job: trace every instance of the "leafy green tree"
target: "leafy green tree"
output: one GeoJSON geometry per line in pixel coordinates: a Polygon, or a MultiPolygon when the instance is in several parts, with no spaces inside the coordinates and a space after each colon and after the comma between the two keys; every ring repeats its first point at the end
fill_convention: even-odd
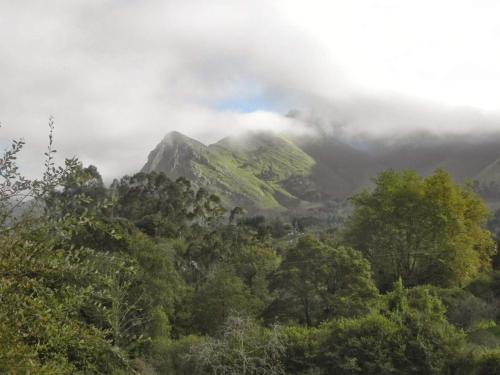
{"type": "Polygon", "coordinates": [[[268,313],[309,326],[317,325],[327,319],[337,316],[354,316],[367,312],[378,293],[371,277],[370,265],[359,252],[349,248],[341,247],[336,248],[321,242],[311,235],[305,235],[299,239],[298,243],[286,251],[281,264],[275,275],[274,286],[278,296],[276,301],[268,313]]]}
{"type": "Polygon", "coordinates": [[[196,375],[200,368],[201,364],[195,360],[196,356],[193,352],[196,352],[196,348],[203,346],[210,338],[193,335],[180,337],[175,340],[171,340],[165,343],[163,348],[152,356],[151,361],[155,369],[158,374],[180,375],[191,374],[196,375]]]}
{"type": "Polygon", "coordinates": [[[463,285],[475,277],[480,270],[490,267],[491,256],[496,252],[490,233],[482,228],[488,214],[485,204],[469,189],[458,186],[445,171],[439,170],[425,179],[411,171],[399,172],[390,171],[381,173],[375,180],[375,189],[357,194],[351,199],[354,206],[354,212],[346,228],[345,237],[348,244],[361,251],[371,261],[377,281],[382,288],[386,289],[396,280],[401,277],[407,286],[429,283],[442,286],[463,285]]]}
{"type": "Polygon", "coordinates": [[[79,163],[75,158],[71,159],[66,159],[63,166],[56,166],[54,160],[53,138],[54,122],[52,118],[49,119],[49,141],[45,157],[44,168],[40,179],[32,180],[27,178],[20,172],[17,160],[21,153],[25,145],[24,140],[13,140],[10,147],[4,150],[0,158],[0,234],[16,229],[17,225],[22,225],[32,217],[31,213],[40,209],[42,201],[53,191],[55,187],[60,187],[70,174],[71,176],[78,167],[79,163]]]}
{"type": "Polygon", "coordinates": [[[284,366],[287,374],[308,375],[318,375],[323,373],[320,367],[317,357],[320,350],[319,345],[319,339],[318,339],[321,328],[300,326],[290,326],[284,327],[285,343],[284,366]]]}
{"type": "Polygon", "coordinates": [[[170,339],[176,306],[186,296],[187,290],[174,266],[174,252],[167,243],[157,243],[133,226],[114,226],[105,220],[98,225],[80,226],[76,237],[66,236],[70,247],[75,244],[99,247],[98,252],[104,257],[111,257],[114,262],[102,262],[98,264],[98,271],[104,285],[97,295],[99,301],[97,306],[88,306],[84,310],[87,320],[110,332],[109,337],[115,345],[125,349],[130,357],[147,356],[158,351],[170,339]]]}
{"type": "Polygon", "coordinates": [[[404,343],[399,335],[399,325],[388,318],[375,313],[357,319],[335,320],[329,323],[324,327],[318,340],[319,344],[318,354],[315,361],[323,371],[322,374],[349,374],[384,375],[397,373],[404,374],[398,370],[397,362],[404,357],[404,343]]]}
{"type": "Polygon", "coordinates": [[[399,334],[405,344],[403,356],[398,360],[399,371],[405,371],[409,374],[439,374],[453,372],[456,368],[457,364],[464,353],[465,345],[465,336],[463,332],[448,322],[446,316],[446,308],[435,290],[426,286],[422,286],[408,289],[404,288],[401,279],[394,284],[394,290],[385,296],[387,305],[381,312],[399,325],[399,334]]]}
{"type": "Polygon", "coordinates": [[[182,240],[183,246],[177,246],[177,262],[185,281],[194,288],[198,288],[216,264],[232,265],[237,268],[237,272],[241,271],[245,273],[245,282],[251,282],[253,278],[261,278],[263,273],[271,267],[276,257],[276,253],[271,248],[271,244],[258,239],[255,233],[243,225],[225,225],[221,223],[216,226],[191,226],[190,235],[182,240]],[[255,271],[261,276],[250,276],[251,270],[241,263],[246,256],[246,261],[259,263],[263,268],[255,271]],[[252,261],[250,258],[254,252],[259,252],[252,261]],[[256,259],[260,256],[264,257],[262,260],[256,259]],[[269,260],[269,265],[263,265],[269,260]]]}
{"type": "Polygon", "coordinates": [[[262,309],[262,304],[257,298],[253,296],[249,288],[245,285],[241,279],[234,274],[234,270],[228,266],[221,265],[217,267],[211,272],[206,281],[195,293],[193,297],[193,317],[195,325],[202,333],[214,334],[225,321],[233,314],[254,315],[262,309]]]}
{"type": "Polygon", "coordinates": [[[386,306],[379,312],[375,312],[356,319],[347,319],[333,320],[322,327],[318,339],[318,351],[315,361],[325,374],[371,374],[376,375],[395,374],[433,374],[438,375],[452,373],[457,370],[457,365],[463,356],[465,337],[463,333],[446,321],[444,305],[428,288],[403,289],[402,283],[397,283],[395,290],[386,296],[386,306]]]}
{"type": "Polygon", "coordinates": [[[121,348],[113,348],[105,330],[88,322],[82,314],[84,307],[97,302],[96,293],[104,287],[97,266],[109,260],[90,249],[62,245],[67,243],[65,239],[79,221],[85,218],[84,212],[76,218],[62,217],[55,221],[43,216],[40,208],[50,192],[60,188],[69,175],[78,172],[78,162],[74,159],[66,161],[63,167],[55,167],[52,144],[53,121],[50,120],[49,145],[46,154],[45,168],[41,180],[29,180],[20,174],[16,162],[17,156],[22,150],[24,142],[13,142],[11,149],[5,151],[0,161],[0,215],[2,219],[0,225],[0,317],[1,337],[6,340],[0,347],[0,356],[3,368],[8,373],[26,373],[30,371],[43,374],[108,373],[130,370],[127,355],[121,348]],[[3,345],[9,341],[14,347],[3,345]],[[16,209],[22,211],[18,215],[16,209]]]}
{"type": "Polygon", "coordinates": [[[222,215],[224,211],[217,196],[210,194],[204,189],[195,190],[184,177],[172,182],[164,173],[152,173],[138,173],[132,176],[126,176],[112,184],[111,189],[117,203],[112,212],[113,216],[122,217],[132,221],[143,231],[149,235],[176,238],[188,235],[190,226],[194,224],[205,226],[215,223],[222,215]]]}
{"type": "MultiPolygon", "coordinates": [[[[14,335],[13,341],[29,352],[23,364],[30,362],[30,358],[43,369],[47,368],[59,373],[106,373],[129,369],[127,354],[120,346],[114,349],[106,328],[88,321],[82,312],[100,301],[99,296],[107,287],[99,272],[99,267],[106,262],[112,262],[117,270],[114,258],[104,257],[92,250],[83,248],[77,249],[54,247],[54,228],[47,228],[45,223],[36,223],[32,219],[28,227],[20,226],[0,238],[0,324],[14,335]]],[[[0,357],[7,356],[10,353],[0,353],[0,357]]]]}
{"type": "Polygon", "coordinates": [[[48,191],[44,200],[46,209],[52,214],[57,214],[61,216],[72,214],[80,214],[91,211],[95,215],[97,214],[104,215],[104,210],[111,204],[107,200],[108,193],[101,176],[96,167],[91,165],[84,168],[80,163],[76,163],[72,172],[65,175],[60,182],[61,188],[48,191]]]}
{"type": "Polygon", "coordinates": [[[251,293],[266,305],[270,303],[272,299],[270,291],[270,276],[278,269],[281,259],[273,248],[261,244],[250,244],[242,247],[236,254],[234,254],[228,262],[234,267],[236,275],[240,277],[251,292],[251,293]]]}

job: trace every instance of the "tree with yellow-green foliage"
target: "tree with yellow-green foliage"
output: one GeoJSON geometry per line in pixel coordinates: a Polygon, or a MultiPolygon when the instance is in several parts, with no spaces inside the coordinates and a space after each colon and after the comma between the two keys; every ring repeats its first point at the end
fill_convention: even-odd
{"type": "Polygon", "coordinates": [[[477,275],[479,271],[490,267],[491,257],[496,251],[495,245],[490,233],[482,228],[488,216],[488,210],[483,201],[470,189],[457,185],[446,171],[439,170],[425,179],[412,171],[397,172],[389,171],[381,173],[375,180],[375,188],[371,191],[363,191],[353,197],[354,211],[345,231],[345,239],[350,245],[359,250],[371,261],[379,286],[384,289],[401,276],[406,285],[431,284],[443,286],[464,285],[477,275]]]}

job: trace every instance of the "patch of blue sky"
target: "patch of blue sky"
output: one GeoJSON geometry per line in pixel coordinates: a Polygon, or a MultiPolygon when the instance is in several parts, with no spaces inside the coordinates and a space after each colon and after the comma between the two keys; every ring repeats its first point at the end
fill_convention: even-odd
{"type": "Polygon", "coordinates": [[[254,96],[250,96],[234,97],[217,102],[213,104],[213,108],[219,111],[231,111],[243,113],[250,113],[258,111],[269,111],[274,112],[281,111],[281,103],[275,99],[268,96],[262,95],[258,95],[254,96]]]}

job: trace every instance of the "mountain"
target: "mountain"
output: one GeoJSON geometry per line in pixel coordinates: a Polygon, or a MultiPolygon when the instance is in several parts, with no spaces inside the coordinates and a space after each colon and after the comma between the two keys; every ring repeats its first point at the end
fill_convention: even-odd
{"type": "Polygon", "coordinates": [[[142,172],[162,171],[171,178],[186,177],[196,185],[204,187],[220,196],[227,207],[240,206],[252,212],[293,210],[299,212],[323,209],[327,203],[345,199],[360,189],[370,186],[371,179],[384,169],[413,169],[422,174],[429,174],[438,168],[445,168],[459,182],[476,181],[477,189],[494,207],[500,205],[500,137],[494,137],[472,140],[464,138],[438,137],[427,134],[414,135],[391,143],[367,138],[362,145],[353,146],[326,133],[314,136],[288,137],[265,132],[247,134],[243,136],[225,138],[214,144],[207,145],[177,132],[171,132],[163,139],[150,154],[142,172]]]}
{"type": "Polygon", "coordinates": [[[315,160],[315,164],[310,175],[311,180],[332,198],[340,199],[344,199],[351,195],[357,190],[370,184],[370,179],[387,167],[375,160],[368,154],[344,142],[340,141],[331,135],[325,134],[321,134],[321,136],[314,135],[297,138],[295,141],[298,146],[315,160]]]}
{"type": "Polygon", "coordinates": [[[439,168],[445,169],[451,173],[457,181],[462,182],[476,179],[481,171],[500,157],[500,141],[496,136],[489,139],[475,139],[469,140],[463,137],[451,138],[438,137],[424,134],[417,138],[402,139],[392,145],[382,144],[375,146],[371,153],[376,160],[387,168],[396,169],[413,169],[422,174],[428,174],[439,168]]]}
{"type": "Polygon", "coordinates": [[[164,138],[149,155],[147,162],[142,171],[160,171],[165,173],[171,178],[175,179],[179,177],[185,177],[192,180],[196,180],[201,176],[196,173],[196,165],[209,165],[210,152],[205,145],[178,132],[170,132],[164,138]]]}
{"type": "MultiPolygon", "coordinates": [[[[183,176],[219,195],[225,203],[231,206],[237,205],[255,211],[296,207],[304,202],[285,187],[294,185],[291,180],[309,175],[315,163],[313,159],[288,139],[268,133],[253,134],[240,138],[227,138],[208,146],[174,131],[168,134],[149,155],[148,160],[141,171],[148,172],[154,171],[163,172],[172,178],[183,176]]],[[[300,191],[305,194],[308,187],[304,187],[300,191]]]]}

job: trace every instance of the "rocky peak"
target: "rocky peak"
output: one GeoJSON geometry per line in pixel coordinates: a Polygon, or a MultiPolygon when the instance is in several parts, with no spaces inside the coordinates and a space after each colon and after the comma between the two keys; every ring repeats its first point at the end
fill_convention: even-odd
{"type": "Polygon", "coordinates": [[[148,172],[154,171],[163,172],[173,178],[182,177],[193,177],[192,162],[203,163],[208,163],[207,157],[209,152],[208,148],[204,144],[185,135],[176,131],[174,131],[167,134],[163,139],[149,155],[148,160],[141,171],[148,172]]]}
{"type": "Polygon", "coordinates": [[[168,145],[180,145],[184,144],[196,146],[200,147],[201,146],[205,147],[202,143],[181,133],[177,131],[172,131],[168,133],[167,133],[161,142],[162,143],[164,143],[168,145]]]}

